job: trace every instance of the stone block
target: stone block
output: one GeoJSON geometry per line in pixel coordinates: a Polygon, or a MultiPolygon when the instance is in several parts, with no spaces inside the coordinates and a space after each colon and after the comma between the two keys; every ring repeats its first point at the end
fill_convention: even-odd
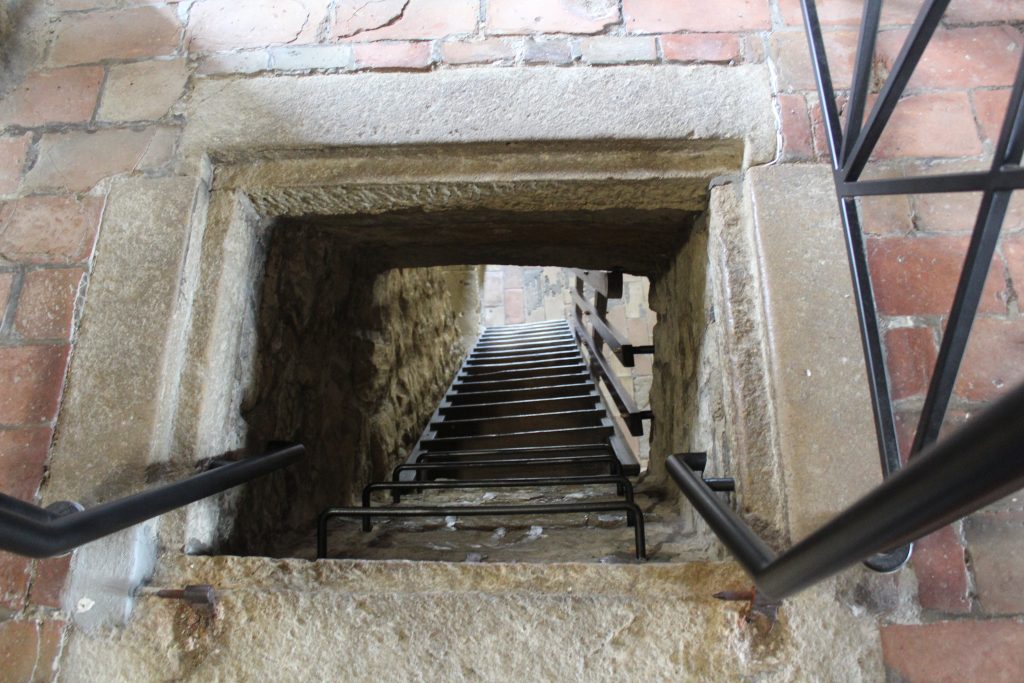
{"type": "Polygon", "coordinates": [[[811,532],[881,481],[874,427],[848,267],[830,173],[826,165],[765,167],[750,170],[750,190],[757,240],[761,246],[761,277],[765,291],[769,355],[779,447],[786,476],[787,504],[791,532],[795,541],[811,532]]]}
{"type": "Polygon", "coordinates": [[[775,155],[777,133],[765,66],[734,67],[645,65],[613,69],[505,68],[449,69],[423,74],[378,74],[232,79],[203,79],[197,83],[190,101],[183,151],[191,159],[213,151],[224,154],[273,146],[285,148],[379,144],[491,141],[498,139],[560,140],[565,138],[746,140],[744,164],[770,161],[775,155]],[[530,102],[531,117],[526,119],[518,107],[496,106],[496,102],[530,102]],[[700,109],[689,105],[698,99],[705,104],[700,109]],[[383,110],[391,113],[384,119],[377,114],[383,110]]]}
{"type": "Polygon", "coordinates": [[[201,59],[196,74],[201,75],[248,74],[269,70],[270,52],[266,50],[252,50],[233,53],[219,53],[207,55],[201,59]]]}
{"type": "Polygon", "coordinates": [[[160,446],[154,434],[157,422],[163,419],[162,359],[166,358],[169,330],[180,292],[185,247],[188,243],[196,184],[191,178],[126,178],[113,184],[103,220],[99,252],[92,269],[90,287],[58,430],[61,435],[53,454],[48,494],[52,499],[71,498],[87,503],[116,495],[137,482],[152,449],[160,446]],[[110,477],[117,472],[119,486],[110,477]]]}
{"type": "Polygon", "coordinates": [[[525,313],[522,289],[506,289],[504,292],[504,298],[505,320],[506,324],[517,324],[525,322],[525,313]]]}
{"type": "Polygon", "coordinates": [[[1020,531],[1024,523],[1024,512],[1021,505],[1021,494],[1017,492],[1007,499],[964,520],[964,536],[970,552],[977,599],[982,610],[990,614],[1019,614],[1024,611],[1024,595],[1019,588],[1024,580],[1024,536],[1020,531]]]}

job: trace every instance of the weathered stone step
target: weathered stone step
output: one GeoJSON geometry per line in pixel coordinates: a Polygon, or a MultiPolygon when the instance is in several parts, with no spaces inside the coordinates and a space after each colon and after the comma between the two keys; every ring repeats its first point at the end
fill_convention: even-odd
{"type": "Polygon", "coordinates": [[[574,344],[560,348],[554,347],[546,347],[535,350],[527,350],[489,354],[472,355],[467,358],[466,365],[502,364],[514,362],[538,361],[581,357],[579,347],[574,344]]]}
{"type": "Polygon", "coordinates": [[[217,617],[209,620],[184,602],[141,596],[133,619],[124,629],[72,630],[64,651],[60,680],[79,681],[321,681],[627,681],[878,681],[884,678],[874,617],[837,599],[830,583],[786,603],[782,622],[766,634],[744,620],[745,604],[712,598],[716,592],[749,585],[749,581],[731,561],[635,564],[422,562],[343,560],[278,560],[269,558],[182,556],[164,560],[152,589],[211,584],[217,597],[217,617]]]}

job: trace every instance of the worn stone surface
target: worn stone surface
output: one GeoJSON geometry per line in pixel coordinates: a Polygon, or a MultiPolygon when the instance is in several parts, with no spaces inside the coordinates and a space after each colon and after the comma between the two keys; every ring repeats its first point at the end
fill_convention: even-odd
{"type": "Polygon", "coordinates": [[[645,680],[723,681],[750,678],[766,681],[822,680],[879,681],[882,677],[873,620],[858,617],[836,600],[831,583],[804,595],[783,609],[780,623],[768,634],[744,623],[738,604],[714,600],[709,594],[744,581],[731,565],[713,563],[651,566],[558,564],[546,565],[327,561],[273,561],[257,558],[183,558],[162,571],[154,585],[213,584],[220,598],[217,618],[206,620],[179,603],[144,598],[130,630],[91,637],[74,632],[63,665],[68,681],[236,680],[259,679],[272,669],[280,680],[322,680],[324,676],[345,680],[569,680],[592,681],[645,680]],[[306,647],[327,632],[345,647],[306,647]]]}
{"type": "Polygon", "coordinates": [[[523,140],[658,138],[679,139],[725,138],[746,141],[746,163],[768,162],[775,156],[776,134],[766,70],[763,66],[718,67],[712,66],[639,66],[602,69],[560,69],[554,68],[445,70],[424,74],[358,74],[342,78],[327,76],[205,80],[198,82],[190,100],[184,148],[189,158],[206,152],[220,157],[263,150],[348,145],[523,140]],[[529,111],[506,104],[529,102],[529,111]],[[382,111],[390,112],[385,119],[376,114],[382,111]],[[699,99],[701,107],[689,106],[699,99]]]}
{"type": "Polygon", "coordinates": [[[829,172],[824,166],[778,166],[753,169],[748,174],[763,280],[772,392],[777,415],[779,441],[785,469],[789,519],[794,539],[806,535],[881,481],[866,375],[853,304],[849,272],[829,172]]]}
{"type": "Polygon", "coordinates": [[[380,272],[373,259],[346,240],[317,230],[279,226],[272,231],[258,318],[255,373],[241,412],[248,425],[247,443],[254,448],[269,440],[294,440],[307,446],[305,461],[247,487],[239,501],[231,548],[248,553],[280,553],[277,542],[281,529],[314,529],[316,516],[327,506],[355,504],[362,487],[371,481],[386,479],[393,467],[405,459],[443,395],[464,353],[444,272],[437,269],[394,269],[380,272]]]}
{"type": "Polygon", "coordinates": [[[83,316],[51,464],[50,500],[75,499],[88,503],[124,494],[144,480],[144,470],[154,451],[154,429],[167,406],[161,401],[163,362],[181,282],[183,255],[189,240],[190,222],[197,182],[188,178],[151,179],[133,178],[116,183],[108,199],[89,290],[89,303],[83,316]]]}

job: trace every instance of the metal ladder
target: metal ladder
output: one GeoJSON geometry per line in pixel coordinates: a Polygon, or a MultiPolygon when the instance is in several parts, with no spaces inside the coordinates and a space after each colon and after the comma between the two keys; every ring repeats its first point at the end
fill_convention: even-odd
{"type": "Polygon", "coordinates": [[[621,512],[634,531],[636,558],[646,559],[643,513],[635,503],[629,477],[639,474],[639,465],[619,437],[567,320],[492,327],[481,334],[406,462],[395,468],[391,481],[370,483],[363,491],[361,507],[325,509],[318,521],[317,558],[327,557],[328,521],[338,517],[361,518],[364,531],[371,531],[374,518],[538,515],[621,512]],[[616,499],[581,503],[428,506],[402,505],[402,495],[426,490],[552,487],[587,487],[607,484],[616,499]],[[373,504],[374,492],[390,491],[390,505],[373,504]]]}

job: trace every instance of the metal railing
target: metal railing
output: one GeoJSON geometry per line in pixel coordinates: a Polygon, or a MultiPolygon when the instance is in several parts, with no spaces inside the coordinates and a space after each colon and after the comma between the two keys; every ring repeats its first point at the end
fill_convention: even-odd
{"type": "Polygon", "coordinates": [[[236,461],[212,460],[211,469],[176,482],[86,509],[76,504],[65,502],[42,508],[0,493],[0,549],[29,557],[42,558],[64,554],[77,547],[181,507],[216,494],[292,464],[304,455],[304,446],[296,444],[280,444],[263,454],[236,461]]]}
{"type": "Polygon", "coordinates": [[[652,411],[638,408],[632,394],[623,387],[610,363],[602,353],[605,345],[624,367],[634,367],[636,355],[655,353],[653,345],[633,345],[624,340],[619,333],[612,328],[607,319],[608,300],[621,298],[623,294],[623,273],[618,270],[571,270],[575,277],[575,284],[572,294],[574,304],[573,329],[578,340],[587,349],[591,372],[604,384],[628,430],[632,436],[644,435],[644,421],[653,419],[652,411]],[[586,284],[590,286],[594,294],[593,303],[585,295],[586,284]],[[586,330],[585,320],[590,322],[593,332],[586,330]]]}
{"type": "Polygon", "coordinates": [[[989,169],[979,172],[863,181],[860,177],[950,0],[927,0],[921,9],[866,120],[872,59],[880,22],[882,0],[865,0],[845,126],[841,123],[815,0],[800,0],[828,144],[853,283],[884,482],[815,533],[777,558],[734,511],[717,499],[701,479],[699,463],[676,455],[667,460],[670,474],[693,505],[768,597],[782,598],[867,557],[866,565],[878,571],[895,571],[909,560],[912,541],[1024,486],[1024,386],[1018,387],[954,434],[937,443],[1012,191],[1024,187],[1024,170],[1019,167],[1024,150],[1024,54],[1011,91],[1007,111],[989,169]],[[856,198],[869,196],[980,191],[982,199],[906,468],[902,469],[880,329],[856,198]]]}

